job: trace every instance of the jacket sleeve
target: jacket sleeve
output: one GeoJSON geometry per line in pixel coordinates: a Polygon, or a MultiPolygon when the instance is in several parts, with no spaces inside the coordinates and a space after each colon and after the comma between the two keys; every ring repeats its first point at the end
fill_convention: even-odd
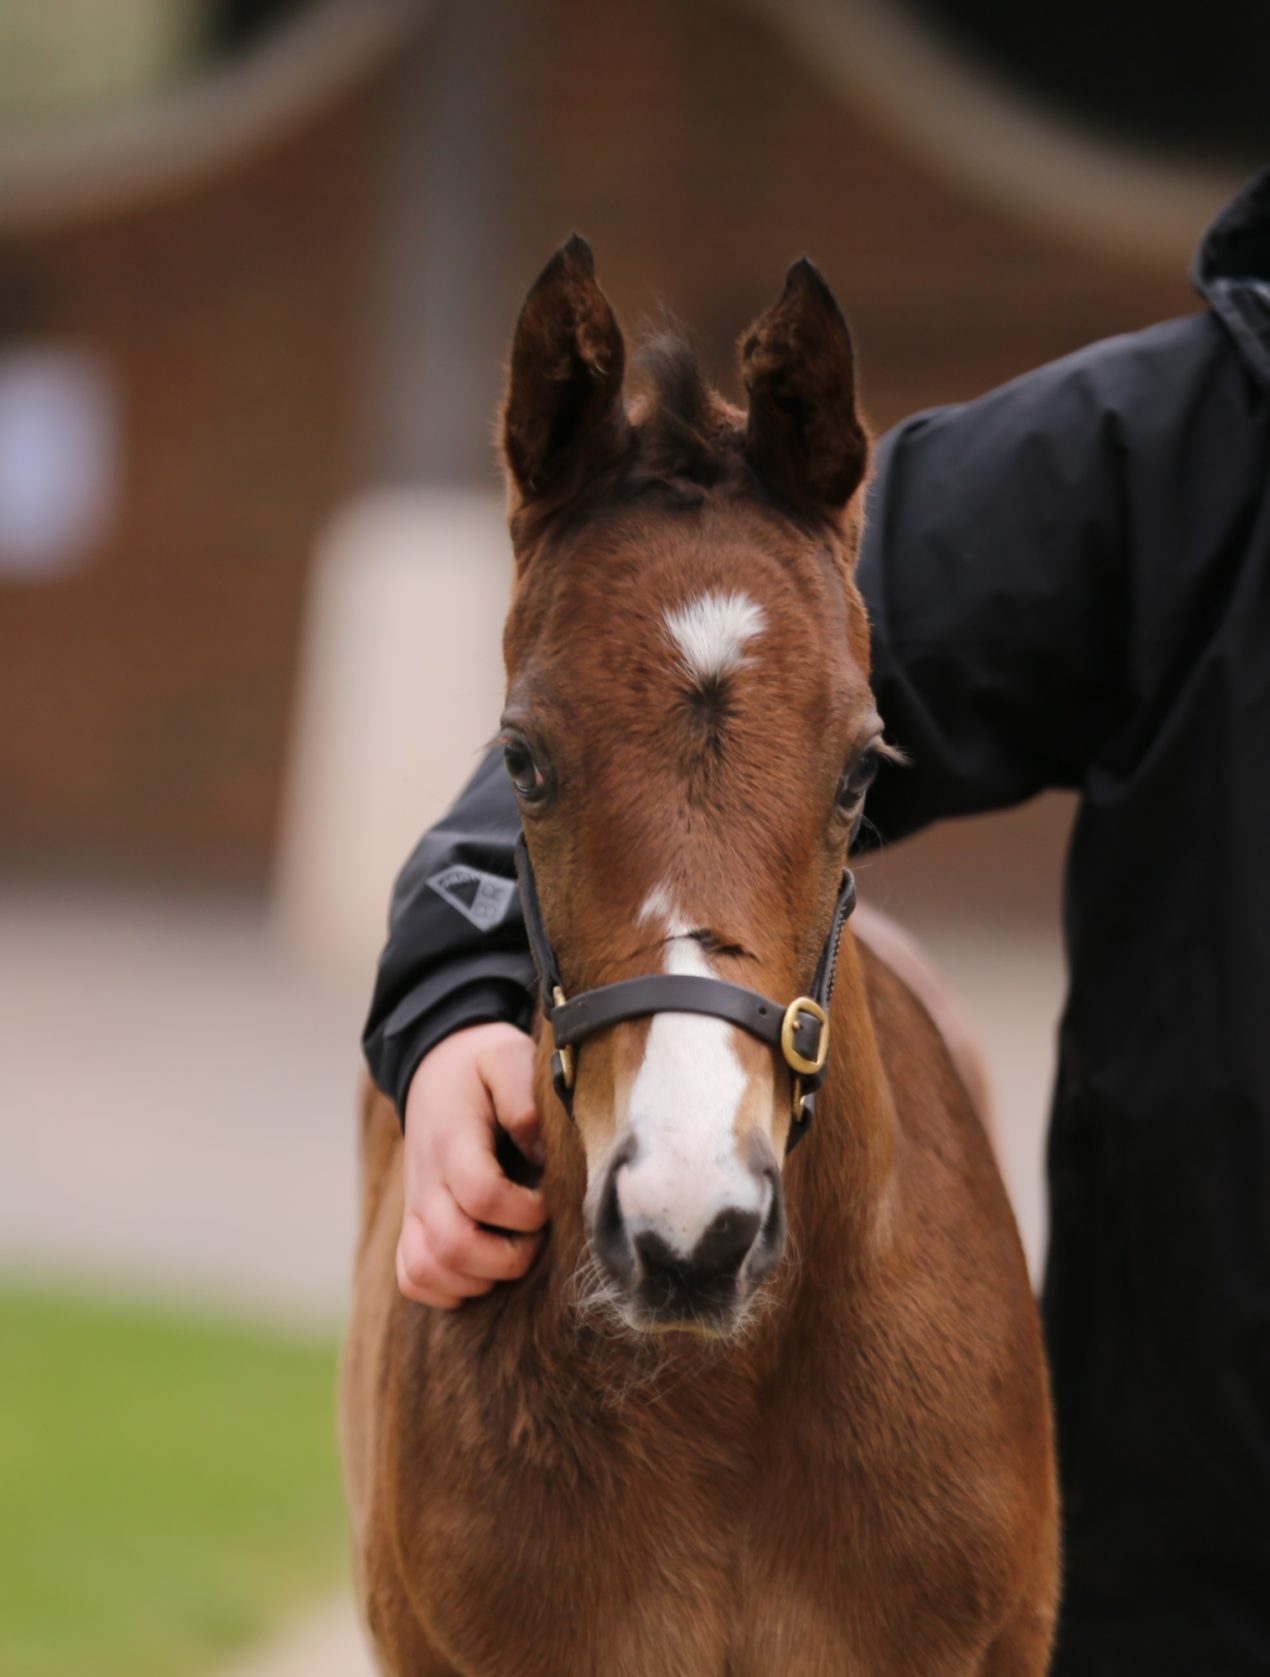
{"type": "Polygon", "coordinates": [[[447,815],[423,837],[397,877],[392,896],[388,939],[380,960],[362,1044],[373,1079],[402,1115],[411,1078],[422,1057],[445,1036],[464,1026],[501,1019],[527,1028],[532,1014],[535,977],[515,882],[513,852],[521,824],[515,798],[497,747],[487,755],[447,815]]]}
{"type": "MultiPolygon", "coordinates": [[[[1077,788],[1133,703],[1132,617],[1139,615],[1134,560],[1183,509],[1187,438],[1204,415],[1204,392],[1214,361],[1231,353],[1211,317],[1199,315],[1101,344],[1037,370],[973,402],[917,416],[890,433],[880,445],[858,575],[872,623],[874,691],[889,737],[908,754],[908,766],[885,766],[870,794],[867,823],[884,842],[900,839],[935,820],[1013,806],[1045,788],[1077,788]]],[[[1167,560],[1159,545],[1146,559],[1167,560]]]]}

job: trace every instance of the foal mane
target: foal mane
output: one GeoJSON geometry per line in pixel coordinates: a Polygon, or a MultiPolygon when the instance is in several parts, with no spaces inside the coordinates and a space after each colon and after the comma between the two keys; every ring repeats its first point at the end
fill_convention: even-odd
{"type": "Polygon", "coordinates": [[[654,496],[672,510],[698,507],[710,491],[724,484],[758,502],[771,500],[744,458],[744,414],[715,391],[704,371],[689,335],[674,319],[667,317],[641,335],[631,354],[628,419],[620,428],[621,446],[582,479],[575,478],[563,498],[547,494],[539,505],[523,504],[512,513],[513,537],[539,537],[549,528],[556,536],[581,526],[619,504],[654,496]]]}
{"type": "Polygon", "coordinates": [[[747,453],[746,413],[725,398],[709,381],[688,332],[672,317],[667,317],[640,337],[632,354],[629,446],[617,472],[597,481],[592,494],[584,493],[575,511],[584,519],[614,500],[655,495],[674,509],[698,506],[712,489],[723,488],[761,510],[818,535],[827,523],[811,509],[777,496],[755,469],[747,453]]]}
{"type": "Polygon", "coordinates": [[[704,373],[691,340],[676,322],[668,321],[643,337],[634,354],[633,370],[635,386],[633,455],[629,463],[628,485],[639,489],[655,486],[681,492],[709,489],[742,464],[741,443],[743,434],[740,415],[714,391],[704,373]]]}

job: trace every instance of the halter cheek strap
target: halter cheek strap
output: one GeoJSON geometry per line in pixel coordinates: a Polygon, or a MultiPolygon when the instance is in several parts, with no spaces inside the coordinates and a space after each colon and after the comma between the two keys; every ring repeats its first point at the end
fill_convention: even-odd
{"type": "Polygon", "coordinates": [[[844,870],[834,912],[809,993],[785,1005],[751,989],[708,976],[656,974],[598,987],[567,1000],[555,955],[545,928],[533,868],[522,832],[516,843],[515,858],[525,923],[539,981],[542,1012],[552,1027],[554,1046],[552,1069],[556,1092],[571,1117],[578,1046],[597,1031],[617,1023],[662,1012],[685,1012],[717,1017],[744,1030],[778,1051],[792,1072],[792,1118],[786,1152],[805,1136],[827,1068],[829,1052],[829,1010],[842,931],[857,899],[852,871],[844,870]]]}

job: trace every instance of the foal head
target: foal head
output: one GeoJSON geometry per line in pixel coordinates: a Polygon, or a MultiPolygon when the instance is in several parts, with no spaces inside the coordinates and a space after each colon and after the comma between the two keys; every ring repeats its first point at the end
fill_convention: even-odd
{"type": "MultiPolygon", "coordinates": [[[[515,334],[503,431],[518,579],[504,637],[508,687],[502,739],[539,885],[543,914],[569,994],[655,972],[713,975],[785,999],[806,992],[826,934],[845,858],[882,745],[868,680],[868,626],[852,577],[868,442],[855,407],[852,346],[844,319],[818,272],[804,260],[791,269],[780,299],[740,340],[748,411],[736,410],[707,388],[686,345],[662,338],[647,348],[643,385],[627,403],[622,335],[580,238],[559,250],[528,295],[515,334]]],[[[780,1169],[792,1120],[790,1074],[772,1049],[716,1017],[662,1013],[612,1026],[581,1046],[573,1111],[586,1159],[586,1231],[627,1322],[636,1328],[680,1324],[728,1332],[780,1258],[786,1234],[780,1169]]]]}

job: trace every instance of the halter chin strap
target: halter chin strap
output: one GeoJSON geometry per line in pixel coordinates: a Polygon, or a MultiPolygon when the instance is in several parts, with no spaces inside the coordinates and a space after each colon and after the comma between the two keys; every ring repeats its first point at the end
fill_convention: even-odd
{"type": "Polygon", "coordinates": [[[553,1030],[552,1074],[557,1095],[572,1118],[577,1046],[599,1030],[620,1022],[663,1012],[685,1012],[717,1017],[746,1031],[778,1051],[792,1072],[792,1120],[786,1147],[787,1154],[806,1133],[827,1068],[830,1035],[828,1015],[842,930],[856,903],[855,880],[849,868],[844,871],[831,922],[809,993],[785,1005],[748,988],[709,976],[658,974],[621,981],[566,998],[559,969],[545,926],[530,856],[522,833],[514,851],[526,929],[539,981],[542,1012],[553,1030]]]}

